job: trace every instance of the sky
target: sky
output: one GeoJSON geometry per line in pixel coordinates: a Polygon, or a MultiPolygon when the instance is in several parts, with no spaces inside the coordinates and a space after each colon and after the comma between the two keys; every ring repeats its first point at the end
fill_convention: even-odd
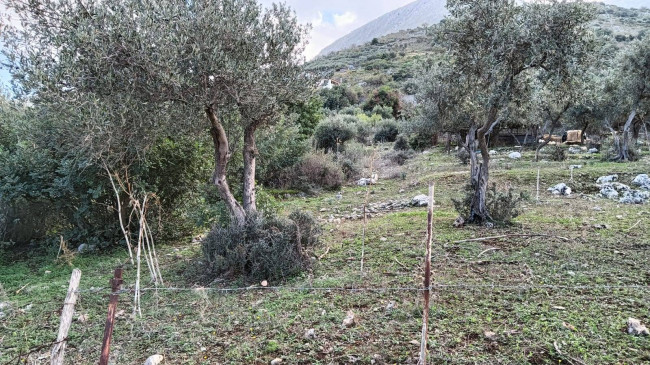
{"type": "MultiPolygon", "coordinates": [[[[353,30],[384,14],[414,1],[415,0],[331,0],[325,1],[303,0],[284,0],[288,5],[295,10],[298,20],[302,23],[311,23],[312,27],[309,43],[305,51],[306,60],[314,58],[322,49],[353,30]]],[[[265,5],[272,4],[274,0],[260,0],[265,5]]]]}

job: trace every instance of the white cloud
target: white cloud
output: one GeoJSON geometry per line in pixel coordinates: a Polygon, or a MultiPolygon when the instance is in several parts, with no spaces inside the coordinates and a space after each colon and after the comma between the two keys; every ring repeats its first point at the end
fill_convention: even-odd
{"type": "Polygon", "coordinates": [[[352,24],[354,24],[357,19],[357,16],[352,12],[348,11],[342,14],[334,14],[334,23],[337,27],[341,27],[346,26],[352,24]]]}

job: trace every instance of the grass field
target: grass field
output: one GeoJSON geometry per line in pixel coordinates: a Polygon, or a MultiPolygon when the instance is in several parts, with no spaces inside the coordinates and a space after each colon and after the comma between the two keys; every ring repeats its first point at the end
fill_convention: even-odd
{"type": "MultiPolygon", "coordinates": [[[[627,335],[626,322],[631,316],[650,326],[650,205],[627,206],[596,197],[595,180],[600,176],[616,172],[627,185],[636,174],[650,173],[650,156],[629,164],[599,162],[598,156],[570,155],[569,161],[534,163],[528,151],[520,161],[510,161],[504,152],[494,158],[491,177],[500,190],[509,186],[528,192],[532,197],[512,226],[488,229],[479,227],[452,228],[456,215],[450,199],[460,196],[468,171],[455,158],[438,151],[418,155],[402,167],[401,177],[371,186],[370,203],[409,199],[427,191],[428,181],[436,181],[433,258],[434,280],[429,338],[430,364],[650,364],[650,338],[627,335]],[[549,186],[569,181],[571,163],[585,166],[575,171],[572,197],[556,197],[544,192],[549,186]],[[454,243],[463,239],[534,232],[550,237],[525,237],[454,243]],[[541,202],[534,201],[538,165],[541,172],[541,202]]],[[[340,200],[332,193],[281,201],[286,212],[296,209],[313,211],[325,221],[321,242],[314,253],[313,269],[289,281],[268,283],[273,288],[224,292],[213,289],[248,286],[241,283],[203,281],[200,244],[188,241],[158,246],[165,285],[160,290],[144,291],[142,299],[142,317],[132,317],[132,293],[121,294],[111,356],[113,364],[142,364],[148,356],[158,353],[165,356],[164,364],[266,364],[279,357],[286,364],[416,364],[422,314],[421,287],[427,208],[411,208],[378,214],[368,220],[364,242],[363,221],[336,219],[364,205],[365,187],[345,186],[340,200]],[[358,323],[349,329],[341,324],[348,311],[353,311],[358,323]],[[308,329],[314,329],[314,338],[304,338],[308,329]]],[[[98,361],[108,301],[107,285],[114,269],[128,258],[126,251],[118,249],[98,255],[77,255],[69,262],[55,260],[56,252],[45,251],[44,255],[5,253],[0,270],[0,301],[10,304],[0,322],[0,364],[49,363],[49,347],[37,348],[54,340],[70,273],[74,267],[82,269],[81,293],[69,338],[66,364],[90,364],[98,361]]],[[[135,271],[126,265],[125,288],[133,288],[135,271]]]]}

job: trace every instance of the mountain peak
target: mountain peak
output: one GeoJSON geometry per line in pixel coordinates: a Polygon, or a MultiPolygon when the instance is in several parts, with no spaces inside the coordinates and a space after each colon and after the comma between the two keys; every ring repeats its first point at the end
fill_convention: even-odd
{"type": "Polygon", "coordinates": [[[426,24],[431,25],[436,24],[444,18],[448,13],[445,7],[447,0],[418,0],[414,2],[383,15],[376,19],[364,25],[341,38],[322,50],[318,56],[322,56],[354,46],[370,42],[373,38],[377,38],[403,30],[416,28],[426,24]]]}

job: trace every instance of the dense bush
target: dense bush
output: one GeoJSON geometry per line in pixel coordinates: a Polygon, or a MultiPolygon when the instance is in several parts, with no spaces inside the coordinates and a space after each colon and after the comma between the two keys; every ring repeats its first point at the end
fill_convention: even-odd
{"type": "Polygon", "coordinates": [[[315,147],[318,149],[322,149],[328,152],[335,152],[347,141],[354,137],[354,132],[351,125],[345,120],[343,116],[339,116],[337,115],[326,119],[317,126],[314,135],[315,147]]]}
{"type": "Polygon", "coordinates": [[[361,120],[355,124],[353,128],[355,132],[355,138],[358,143],[365,145],[369,144],[373,129],[371,123],[361,120]]]}
{"type": "Polygon", "coordinates": [[[216,275],[232,278],[240,277],[250,281],[271,280],[279,280],[296,275],[310,266],[310,258],[307,251],[316,245],[320,229],[316,221],[311,215],[300,212],[294,212],[286,219],[275,217],[266,218],[260,215],[249,217],[243,226],[231,225],[227,227],[215,227],[202,242],[202,248],[204,256],[212,273],[216,275]]]}
{"type": "Polygon", "coordinates": [[[402,135],[400,135],[395,142],[394,149],[394,150],[399,151],[405,151],[409,150],[409,144],[406,138],[402,135]]]}
{"type": "Polygon", "coordinates": [[[374,142],[394,142],[398,136],[399,132],[398,126],[396,122],[392,120],[385,120],[378,124],[376,132],[374,136],[374,142]]]}
{"type": "Polygon", "coordinates": [[[347,144],[345,149],[338,157],[338,161],[345,176],[346,180],[357,179],[361,177],[367,156],[367,152],[364,146],[360,143],[352,141],[347,144]]]}
{"type": "Polygon", "coordinates": [[[375,114],[379,115],[384,119],[389,119],[393,117],[393,111],[391,107],[386,106],[376,105],[372,110],[371,114],[375,114]]]}
{"type": "Polygon", "coordinates": [[[355,92],[350,89],[346,88],[342,86],[336,86],[331,89],[322,89],[320,92],[323,107],[328,109],[337,111],[350,106],[354,105],[358,103],[358,96],[355,92]]]}
{"type": "Polygon", "coordinates": [[[373,110],[377,105],[381,106],[388,107],[392,109],[392,114],[393,118],[397,119],[400,115],[401,107],[399,92],[392,89],[388,86],[382,86],[374,92],[366,102],[363,107],[364,110],[369,112],[373,110]]]}
{"type": "Polygon", "coordinates": [[[552,149],[551,153],[550,154],[550,159],[553,161],[565,161],[567,157],[566,150],[558,145],[555,145],[552,149]]]}
{"type": "Polygon", "coordinates": [[[387,154],[385,157],[389,159],[391,162],[400,166],[404,165],[406,161],[412,157],[412,153],[406,152],[408,151],[398,150],[394,150],[387,154]]]}

